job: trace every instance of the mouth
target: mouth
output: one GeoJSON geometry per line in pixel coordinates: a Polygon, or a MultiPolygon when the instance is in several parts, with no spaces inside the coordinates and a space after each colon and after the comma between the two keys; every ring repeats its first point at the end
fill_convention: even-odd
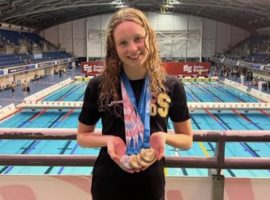
{"type": "Polygon", "coordinates": [[[129,59],[133,60],[137,60],[140,56],[142,53],[140,53],[136,54],[127,56],[129,59]]]}

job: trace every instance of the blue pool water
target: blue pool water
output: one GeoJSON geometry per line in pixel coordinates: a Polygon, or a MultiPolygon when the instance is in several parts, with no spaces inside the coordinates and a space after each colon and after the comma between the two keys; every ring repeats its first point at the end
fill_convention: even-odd
{"type": "MultiPolygon", "coordinates": [[[[270,130],[270,110],[241,111],[234,111],[230,110],[221,112],[217,110],[205,110],[201,111],[191,112],[192,126],[194,130],[270,130]]],[[[25,128],[77,128],[77,120],[80,110],[76,109],[56,110],[58,109],[37,109],[33,111],[32,109],[25,109],[13,116],[1,122],[0,127],[25,128]]],[[[89,149],[79,147],[76,141],[72,140],[0,140],[0,154],[43,154],[66,155],[97,155],[99,149],[89,149]]],[[[188,101],[215,102],[259,102],[255,98],[223,85],[219,83],[213,83],[209,84],[185,84],[188,101]]],[[[0,166],[0,174],[91,174],[91,167],[50,167],[46,166],[42,167],[6,166],[0,166]]],[[[227,143],[225,153],[227,157],[270,157],[270,143],[256,143],[246,142],[238,143],[227,143]]],[[[46,97],[43,101],[82,101],[86,83],[75,82],[57,91],[46,97]]],[[[171,156],[196,156],[209,157],[213,156],[216,144],[209,142],[195,142],[192,148],[188,151],[184,151],[167,146],[166,151],[166,155],[171,156]]],[[[224,175],[230,177],[270,177],[270,170],[225,170],[224,175]]],[[[165,170],[168,176],[206,176],[209,174],[207,169],[170,168],[165,170]]],[[[101,128],[100,121],[96,128],[101,128]]],[[[170,122],[169,128],[173,127],[170,122]]]]}

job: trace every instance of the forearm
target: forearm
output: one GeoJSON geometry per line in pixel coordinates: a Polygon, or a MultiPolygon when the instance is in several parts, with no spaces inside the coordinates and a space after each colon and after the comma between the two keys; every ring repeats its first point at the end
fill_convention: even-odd
{"type": "Polygon", "coordinates": [[[103,147],[107,146],[108,141],[114,136],[107,135],[103,135],[99,132],[84,132],[86,133],[81,133],[77,134],[77,138],[78,144],[82,147],[96,148],[97,147],[103,147]]]}
{"type": "Polygon", "coordinates": [[[167,144],[176,148],[184,149],[188,149],[191,148],[193,139],[191,135],[189,135],[178,133],[177,134],[173,133],[165,133],[165,137],[166,143],[167,144]]]}
{"type": "Polygon", "coordinates": [[[174,133],[167,133],[166,136],[166,144],[170,145],[176,148],[184,149],[188,149],[191,148],[193,140],[193,135],[192,131],[191,120],[189,119],[182,122],[175,122],[173,123],[174,127],[174,133]]]}

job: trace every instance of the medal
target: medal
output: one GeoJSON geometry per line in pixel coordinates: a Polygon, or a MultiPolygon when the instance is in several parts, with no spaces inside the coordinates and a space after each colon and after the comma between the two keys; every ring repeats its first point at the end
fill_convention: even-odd
{"type": "Polygon", "coordinates": [[[132,167],[134,169],[140,169],[141,167],[138,163],[137,156],[135,155],[131,155],[130,158],[129,163],[130,167],[132,167]]]}
{"type": "Polygon", "coordinates": [[[138,170],[149,167],[151,165],[156,161],[156,155],[154,149],[150,148],[149,139],[150,141],[150,109],[151,93],[149,83],[149,78],[147,75],[144,81],[144,86],[143,86],[138,104],[132,88],[130,83],[125,73],[122,73],[121,78],[121,89],[123,102],[124,118],[125,129],[126,143],[127,148],[126,151],[126,155],[121,158],[121,165],[126,169],[131,169],[138,170]]]}
{"type": "Polygon", "coordinates": [[[147,168],[149,165],[149,163],[143,161],[141,158],[140,154],[138,154],[137,156],[137,160],[138,164],[142,167],[140,168],[147,168]]]}
{"type": "Polygon", "coordinates": [[[154,149],[150,148],[146,148],[148,149],[141,149],[140,156],[143,161],[149,163],[151,163],[156,160],[156,155],[154,149]]]}
{"type": "Polygon", "coordinates": [[[140,165],[142,169],[145,168],[146,168],[153,164],[156,160],[155,158],[152,162],[146,162],[141,158],[141,154],[138,154],[137,157],[137,161],[139,165],[140,165]]]}
{"type": "Polygon", "coordinates": [[[120,160],[120,165],[121,163],[122,167],[129,170],[132,169],[132,168],[129,163],[130,163],[130,156],[126,155],[123,155],[120,160]]]}

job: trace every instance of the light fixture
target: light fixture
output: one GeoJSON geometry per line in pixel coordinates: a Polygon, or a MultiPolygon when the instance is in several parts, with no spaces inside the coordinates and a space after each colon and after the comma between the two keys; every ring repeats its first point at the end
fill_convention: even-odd
{"type": "Polygon", "coordinates": [[[111,4],[111,6],[112,4],[114,8],[124,8],[129,6],[127,4],[122,2],[122,0],[114,0],[116,1],[112,1],[111,4]]]}
{"type": "Polygon", "coordinates": [[[172,3],[171,0],[164,0],[161,6],[160,5],[160,9],[161,13],[169,13],[171,8],[174,8],[173,4],[170,3],[172,3]]]}

